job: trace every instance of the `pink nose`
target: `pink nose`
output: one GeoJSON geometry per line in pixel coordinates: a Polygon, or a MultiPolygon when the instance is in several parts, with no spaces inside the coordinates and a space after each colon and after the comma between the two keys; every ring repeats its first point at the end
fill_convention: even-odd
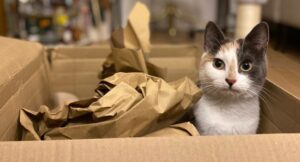
{"type": "Polygon", "coordinates": [[[237,81],[234,79],[225,79],[225,80],[228,84],[230,87],[237,81]]]}

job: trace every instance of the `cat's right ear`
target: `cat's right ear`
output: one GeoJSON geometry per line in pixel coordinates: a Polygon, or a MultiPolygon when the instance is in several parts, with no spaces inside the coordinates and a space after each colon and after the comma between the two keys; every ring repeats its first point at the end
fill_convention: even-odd
{"type": "Polygon", "coordinates": [[[204,48],[205,52],[207,52],[213,54],[217,53],[221,46],[221,43],[224,42],[225,38],[225,37],[222,31],[218,28],[216,24],[210,21],[206,26],[205,32],[204,35],[204,48]]]}

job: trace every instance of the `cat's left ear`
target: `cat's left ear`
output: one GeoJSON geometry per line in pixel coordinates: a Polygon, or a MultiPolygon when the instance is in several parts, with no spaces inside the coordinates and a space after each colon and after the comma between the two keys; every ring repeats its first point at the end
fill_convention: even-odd
{"type": "Polygon", "coordinates": [[[244,42],[244,46],[250,47],[254,49],[259,51],[263,50],[263,51],[267,49],[268,44],[269,40],[269,28],[267,23],[263,22],[260,23],[254,27],[246,37],[244,42]]]}
{"type": "Polygon", "coordinates": [[[216,24],[210,21],[206,26],[206,27],[204,35],[204,51],[212,54],[217,53],[225,39],[225,37],[222,31],[218,27],[216,24]]]}

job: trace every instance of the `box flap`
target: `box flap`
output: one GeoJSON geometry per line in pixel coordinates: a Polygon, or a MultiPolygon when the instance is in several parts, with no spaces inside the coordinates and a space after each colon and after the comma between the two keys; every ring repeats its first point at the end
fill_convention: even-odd
{"type": "Polygon", "coordinates": [[[294,60],[270,48],[268,52],[269,67],[268,72],[267,81],[262,92],[261,98],[262,110],[262,116],[260,132],[265,133],[275,133],[279,132],[292,133],[296,133],[300,132],[300,117],[299,119],[300,111],[300,76],[297,69],[300,69],[300,64],[294,60]]]}
{"type": "Polygon", "coordinates": [[[0,66],[0,94],[2,94],[0,98],[0,123],[2,124],[0,128],[0,140],[16,140],[18,135],[17,129],[18,125],[18,121],[19,109],[23,107],[29,106],[35,109],[37,105],[49,103],[48,102],[50,94],[50,90],[48,86],[48,70],[44,55],[43,54],[44,50],[43,46],[37,43],[27,42],[8,38],[0,37],[0,56],[2,59],[0,66]]]}
{"type": "Polygon", "coordinates": [[[40,161],[57,162],[55,161],[73,162],[92,161],[111,162],[118,161],[131,162],[144,162],[148,161],[151,162],[158,161],[181,162],[185,161],[192,162],[213,162],[222,161],[239,162],[243,161],[268,162],[298,161],[300,156],[300,135],[292,134],[280,134],[276,135],[263,135],[241,136],[220,136],[216,137],[211,136],[162,138],[130,138],[106,139],[84,140],[69,140],[53,141],[31,142],[0,142],[0,161],[20,161],[25,162],[40,161]]]}
{"type": "Polygon", "coordinates": [[[109,44],[100,44],[102,45],[92,46],[57,46],[56,48],[52,49],[51,57],[52,61],[53,59],[58,60],[64,60],[73,58],[74,59],[82,59],[97,58],[101,57],[106,58],[111,51],[110,46],[109,44]]]}
{"type": "Polygon", "coordinates": [[[41,52],[43,51],[43,47],[37,43],[31,43],[14,39],[0,37],[0,56],[2,59],[0,70],[1,77],[0,80],[0,94],[6,94],[1,96],[0,101],[0,107],[2,107],[10,96],[17,91],[17,89],[20,85],[24,83],[24,80],[27,80],[36,69],[39,65],[44,63],[37,59],[41,57],[41,52]],[[30,67],[27,66],[30,65],[30,67]]]}
{"type": "Polygon", "coordinates": [[[282,89],[298,100],[300,101],[300,81],[299,83],[300,78],[300,74],[298,70],[299,68],[300,70],[300,63],[294,60],[293,58],[285,56],[284,54],[278,52],[270,48],[268,54],[269,66],[267,79],[273,84],[282,89]]]}

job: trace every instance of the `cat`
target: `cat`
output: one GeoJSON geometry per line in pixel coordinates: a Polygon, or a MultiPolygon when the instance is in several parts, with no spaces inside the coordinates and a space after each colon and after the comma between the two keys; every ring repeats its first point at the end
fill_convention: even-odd
{"type": "Polygon", "coordinates": [[[199,74],[200,86],[204,92],[202,98],[198,101],[193,110],[196,126],[201,135],[224,135],[247,134],[256,134],[259,122],[260,111],[259,102],[259,96],[264,84],[267,72],[267,65],[266,52],[269,40],[269,28],[266,22],[262,22],[255,26],[244,39],[231,40],[226,38],[220,29],[213,22],[209,22],[206,27],[204,35],[204,51],[199,66],[199,74]]]}

